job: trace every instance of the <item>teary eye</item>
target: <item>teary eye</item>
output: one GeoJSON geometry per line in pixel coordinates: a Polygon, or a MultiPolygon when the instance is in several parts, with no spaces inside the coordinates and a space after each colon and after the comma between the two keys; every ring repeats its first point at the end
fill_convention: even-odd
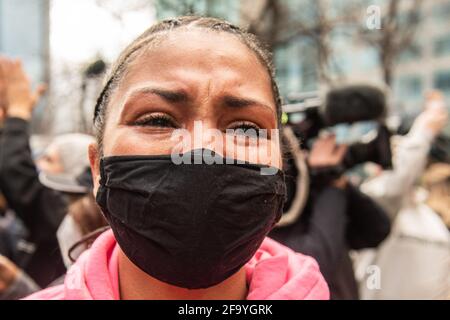
{"type": "Polygon", "coordinates": [[[171,117],[165,114],[151,114],[141,117],[134,122],[134,125],[139,126],[145,126],[163,128],[178,128],[178,126],[175,120],[171,117]]]}
{"type": "Polygon", "coordinates": [[[260,136],[260,132],[261,128],[255,124],[250,122],[242,122],[235,124],[229,129],[234,130],[234,135],[243,135],[249,137],[254,137],[256,138],[260,136]]]}

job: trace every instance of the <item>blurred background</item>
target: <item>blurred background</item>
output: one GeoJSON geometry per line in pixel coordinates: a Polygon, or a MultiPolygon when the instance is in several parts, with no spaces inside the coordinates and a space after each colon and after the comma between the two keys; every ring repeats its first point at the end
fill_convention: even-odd
{"type": "Polygon", "coordinates": [[[284,102],[282,120],[283,139],[289,150],[282,168],[286,173],[287,198],[282,218],[269,237],[316,259],[335,299],[450,299],[450,128],[447,111],[450,105],[450,0],[71,0],[0,0],[0,178],[0,299],[17,299],[62,280],[66,271],[76,257],[84,251],[107,224],[94,197],[87,147],[93,140],[93,111],[105,74],[124,47],[156,21],[176,16],[194,14],[223,18],[256,34],[273,53],[277,79],[284,102]],[[47,83],[47,92],[36,107],[26,76],[30,77],[34,88],[47,83]],[[21,58],[25,71],[20,64],[3,57],[21,58]],[[25,97],[28,103],[14,103],[25,97]]]}
{"type": "Polygon", "coordinates": [[[94,102],[102,81],[103,72],[128,42],[157,20],[181,14],[198,14],[221,17],[245,27],[262,38],[273,51],[280,88],[283,96],[287,101],[298,94],[317,90],[348,82],[363,82],[387,86],[390,90],[390,111],[407,125],[420,112],[425,92],[432,88],[441,90],[450,100],[450,0],[240,0],[126,0],[0,0],[0,53],[21,58],[34,83],[44,82],[49,84],[49,92],[36,109],[32,128],[35,134],[58,134],[68,132],[89,132],[94,102]]]}

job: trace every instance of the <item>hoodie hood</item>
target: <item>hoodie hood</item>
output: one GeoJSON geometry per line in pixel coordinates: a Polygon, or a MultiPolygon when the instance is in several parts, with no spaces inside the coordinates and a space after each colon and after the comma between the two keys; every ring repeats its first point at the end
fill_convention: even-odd
{"type": "MultiPolygon", "coordinates": [[[[313,258],[297,253],[273,240],[266,238],[256,254],[245,266],[249,287],[248,300],[321,300],[329,299],[329,290],[316,262],[313,258]]],[[[107,230],[94,243],[91,248],[83,253],[74,265],[67,272],[64,284],[46,289],[30,296],[26,299],[51,300],[119,300],[118,269],[118,245],[111,230],[107,230]]]]}

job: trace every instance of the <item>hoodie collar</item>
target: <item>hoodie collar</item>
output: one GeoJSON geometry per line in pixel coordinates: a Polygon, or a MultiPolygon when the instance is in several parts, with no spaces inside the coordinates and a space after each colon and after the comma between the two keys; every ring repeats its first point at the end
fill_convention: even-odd
{"type": "MultiPolygon", "coordinates": [[[[249,286],[248,300],[293,300],[316,299],[329,299],[329,291],[325,281],[320,273],[319,268],[314,259],[295,252],[271,239],[266,238],[260,248],[254,256],[246,265],[246,273],[249,286]]],[[[103,300],[120,300],[118,274],[118,254],[119,248],[111,230],[108,230],[97,239],[89,250],[85,251],[67,273],[64,285],[65,298],[72,300],[88,299],[103,300]]]]}

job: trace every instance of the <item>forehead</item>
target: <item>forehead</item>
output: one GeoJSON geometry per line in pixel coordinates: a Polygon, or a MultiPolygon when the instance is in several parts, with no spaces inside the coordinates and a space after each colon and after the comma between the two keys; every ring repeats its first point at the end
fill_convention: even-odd
{"type": "Polygon", "coordinates": [[[189,91],[194,91],[208,84],[214,88],[236,90],[256,95],[274,105],[271,82],[268,71],[253,51],[238,39],[235,35],[216,31],[197,28],[189,29],[185,28],[178,30],[160,34],[152,43],[138,53],[125,68],[125,72],[118,89],[118,94],[123,96],[126,90],[141,83],[148,82],[171,84],[183,87],[189,91]]]}

